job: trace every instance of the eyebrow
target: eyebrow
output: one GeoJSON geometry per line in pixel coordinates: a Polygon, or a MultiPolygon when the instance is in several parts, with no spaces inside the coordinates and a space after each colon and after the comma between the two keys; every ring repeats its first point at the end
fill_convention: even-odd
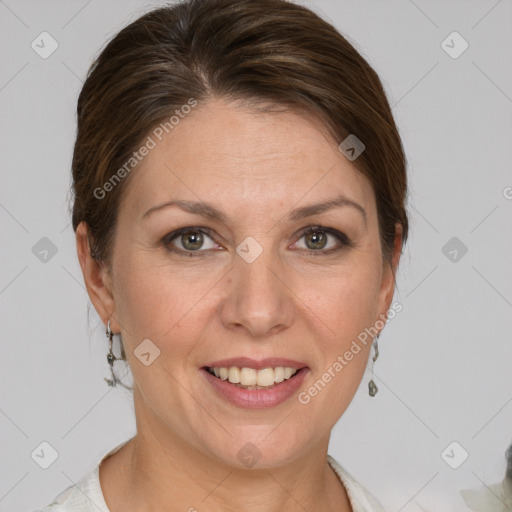
{"type": "MultiPolygon", "coordinates": [[[[190,213],[202,216],[209,219],[221,222],[226,224],[229,219],[225,213],[208,203],[199,201],[171,200],[166,202],[152,207],[143,214],[142,219],[149,217],[154,212],[170,207],[175,206],[190,213]]],[[[340,196],[324,202],[309,205],[292,210],[288,215],[288,220],[295,221],[339,207],[351,207],[357,210],[361,214],[366,226],[367,222],[366,210],[359,204],[343,196],[340,196]]]]}

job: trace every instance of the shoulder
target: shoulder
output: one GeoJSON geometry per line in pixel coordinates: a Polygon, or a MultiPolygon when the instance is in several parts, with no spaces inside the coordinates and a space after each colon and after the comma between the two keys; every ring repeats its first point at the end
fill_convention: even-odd
{"type": "Polygon", "coordinates": [[[386,512],[382,506],[372,494],[361,484],[331,456],[327,455],[328,463],[338,476],[345,487],[352,507],[354,512],[386,512]]]}
{"type": "Polygon", "coordinates": [[[110,512],[105,501],[100,482],[99,475],[99,468],[104,459],[117,451],[130,440],[123,442],[110,451],[100,459],[96,467],[76,483],[68,487],[59,493],[50,504],[49,504],[32,512],[110,512]]]}
{"type": "Polygon", "coordinates": [[[86,475],[77,483],[68,487],[58,494],[52,502],[44,507],[32,512],[109,512],[104,500],[99,482],[98,466],[95,469],[86,475]]]}

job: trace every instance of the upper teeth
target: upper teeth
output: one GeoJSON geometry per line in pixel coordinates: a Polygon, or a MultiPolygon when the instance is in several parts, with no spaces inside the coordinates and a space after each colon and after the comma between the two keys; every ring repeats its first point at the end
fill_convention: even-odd
{"type": "Polygon", "coordinates": [[[246,367],[241,368],[233,366],[228,368],[224,367],[216,367],[210,368],[216,376],[223,380],[227,380],[234,384],[239,383],[245,386],[270,386],[288,379],[295,374],[298,370],[291,367],[284,367],[266,368],[258,370],[252,368],[246,367]]]}

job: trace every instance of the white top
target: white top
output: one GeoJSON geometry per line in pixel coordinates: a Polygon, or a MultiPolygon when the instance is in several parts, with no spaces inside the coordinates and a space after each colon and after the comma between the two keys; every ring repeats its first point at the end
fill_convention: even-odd
{"type": "MultiPolygon", "coordinates": [[[[48,505],[32,512],[110,512],[105,501],[99,478],[99,467],[103,460],[120,449],[120,448],[129,441],[125,441],[102,457],[95,469],[90,472],[74,485],[70,486],[63,491],[48,505]]],[[[329,455],[327,455],[328,463],[340,479],[346,489],[353,512],[386,512],[375,498],[329,455]]]]}

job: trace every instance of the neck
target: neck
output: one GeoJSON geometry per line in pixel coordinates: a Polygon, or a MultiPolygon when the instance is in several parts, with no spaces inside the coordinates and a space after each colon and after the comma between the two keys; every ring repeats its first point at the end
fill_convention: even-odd
{"type": "Polygon", "coordinates": [[[259,512],[263,509],[267,512],[301,512],[312,510],[352,512],[345,488],[327,462],[328,437],[323,439],[309,451],[283,464],[240,469],[202,451],[157,422],[148,423],[140,414],[137,418],[137,435],[117,452],[104,461],[100,469],[101,486],[110,512],[119,512],[123,510],[154,512],[164,509],[194,512],[205,510],[211,512],[232,511],[259,512]]]}

